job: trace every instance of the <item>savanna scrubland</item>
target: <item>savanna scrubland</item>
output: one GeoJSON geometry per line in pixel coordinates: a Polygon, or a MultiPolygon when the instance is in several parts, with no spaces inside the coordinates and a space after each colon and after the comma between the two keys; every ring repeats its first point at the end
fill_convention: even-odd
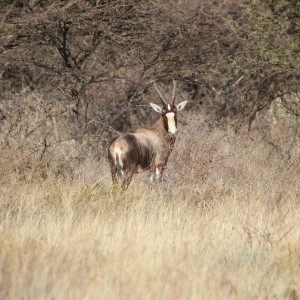
{"type": "Polygon", "coordinates": [[[0,164],[0,299],[298,299],[300,291],[300,230],[298,225],[300,214],[299,65],[299,5],[297,1],[187,1],[153,2],[152,1],[4,1],[1,5],[1,27],[0,164]],[[133,130],[143,124],[151,124],[157,116],[146,106],[157,99],[150,82],[155,79],[166,96],[171,92],[170,76],[178,80],[177,99],[189,100],[189,108],[178,115],[179,134],[161,183],[149,183],[149,173],[136,175],[127,191],[112,189],[108,163],[106,159],[108,141],[119,131],[133,130]]]}

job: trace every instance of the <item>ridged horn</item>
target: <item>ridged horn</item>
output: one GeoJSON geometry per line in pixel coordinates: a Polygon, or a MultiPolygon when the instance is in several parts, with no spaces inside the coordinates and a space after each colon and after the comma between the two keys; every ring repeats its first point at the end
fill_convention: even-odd
{"type": "Polygon", "coordinates": [[[167,104],[165,100],[160,92],[157,87],[155,81],[153,83],[154,87],[158,94],[161,100],[164,105],[168,105],[167,104]]]}
{"type": "Polygon", "coordinates": [[[176,86],[176,82],[172,76],[173,86],[173,92],[172,93],[171,104],[174,104],[175,102],[175,94],[176,86]]]}

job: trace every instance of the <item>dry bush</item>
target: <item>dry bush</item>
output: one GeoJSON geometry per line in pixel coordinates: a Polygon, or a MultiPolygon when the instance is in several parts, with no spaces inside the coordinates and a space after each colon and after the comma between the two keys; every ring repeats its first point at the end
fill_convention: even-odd
{"type": "MultiPolygon", "coordinates": [[[[55,96],[59,88],[68,89],[77,102],[76,112],[85,131],[95,134],[95,124],[106,124],[119,130],[128,128],[134,125],[130,118],[141,121],[136,109],[153,79],[165,80],[171,76],[183,83],[183,87],[193,99],[192,104],[195,109],[204,104],[208,111],[214,109],[219,120],[231,121],[238,130],[245,125],[250,127],[258,112],[262,113],[267,110],[276,97],[283,97],[293,92],[299,92],[299,61],[298,6],[297,1],[282,0],[278,1],[213,1],[208,0],[166,1],[115,0],[113,1],[27,1],[5,2],[0,8],[1,17],[0,30],[4,33],[0,37],[0,76],[2,80],[0,87],[0,93],[5,96],[23,89],[38,90],[55,96]]],[[[290,105],[286,105],[287,109],[299,115],[299,103],[295,102],[290,105]]],[[[57,101],[69,101],[61,96],[57,101]]],[[[101,135],[106,133],[100,130],[101,135]]]]}
{"type": "MultiPolygon", "coordinates": [[[[105,159],[96,161],[88,157],[75,167],[71,176],[58,177],[50,171],[46,179],[28,176],[25,180],[11,172],[8,183],[1,184],[0,207],[0,287],[1,299],[151,299],[200,299],[241,299],[260,298],[297,299],[299,292],[299,213],[299,140],[287,156],[263,137],[259,131],[252,131],[248,135],[236,134],[232,129],[209,126],[205,115],[186,113],[181,114],[180,133],[163,182],[152,186],[147,179],[149,174],[135,176],[129,189],[125,192],[112,189],[108,165],[105,159]]],[[[282,152],[287,150],[281,144],[282,152]]]]}
{"type": "MultiPolygon", "coordinates": [[[[84,135],[74,112],[75,104],[70,101],[66,106],[66,102],[62,103],[56,99],[43,97],[36,93],[23,93],[4,100],[0,106],[3,117],[0,121],[1,123],[0,137],[1,143],[1,179],[5,179],[10,173],[15,174],[34,176],[47,176],[47,172],[62,173],[71,172],[83,158],[91,157],[90,136],[84,135]]],[[[93,136],[94,142],[94,146],[93,150],[96,152],[97,137],[93,136]]]]}

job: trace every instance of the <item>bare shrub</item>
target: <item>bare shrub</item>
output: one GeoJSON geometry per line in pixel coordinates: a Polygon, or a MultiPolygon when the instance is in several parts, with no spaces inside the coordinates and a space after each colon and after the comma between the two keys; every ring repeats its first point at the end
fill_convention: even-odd
{"type": "Polygon", "coordinates": [[[35,93],[15,95],[13,98],[7,100],[1,104],[1,109],[5,117],[1,122],[1,150],[2,176],[6,175],[10,172],[23,172],[27,170],[31,173],[33,168],[38,171],[39,175],[46,174],[50,167],[54,170],[60,168],[73,158],[78,157],[78,153],[76,149],[77,138],[74,135],[74,128],[72,128],[73,109],[72,103],[66,106],[53,99],[46,99],[35,93]]]}
{"type": "MultiPolygon", "coordinates": [[[[265,115],[275,98],[298,92],[299,68],[297,23],[298,7],[296,3],[284,0],[273,2],[261,0],[254,3],[245,1],[228,1],[218,3],[204,0],[200,2],[191,0],[184,3],[180,1],[168,1],[163,3],[132,0],[125,2],[117,0],[112,2],[84,1],[63,2],[55,1],[21,1],[22,5],[6,3],[1,9],[4,13],[2,21],[3,31],[0,63],[2,67],[1,76],[3,82],[0,87],[2,95],[26,89],[56,94],[58,87],[69,92],[77,101],[76,111],[83,130],[95,133],[95,120],[102,124],[126,130],[134,124],[131,119],[141,121],[135,110],[136,105],[141,105],[141,100],[148,87],[150,80],[172,76],[183,83],[183,87],[193,99],[192,104],[195,109],[203,106],[208,110],[214,110],[216,120],[229,122],[238,130],[245,126],[250,126],[259,114],[265,115]],[[112,121],[104,116],[112,112],[116,117],[112,121]],[[95,118],[94,111],[102,110],[95,118]]],[[[294,114],[297,103],[285,107],[289,111],[294,114]]],[[[68,97],[60,99],[68,102],[68,97]]],[[[106,133],[100,130],[101,135],[106,133]]]]}

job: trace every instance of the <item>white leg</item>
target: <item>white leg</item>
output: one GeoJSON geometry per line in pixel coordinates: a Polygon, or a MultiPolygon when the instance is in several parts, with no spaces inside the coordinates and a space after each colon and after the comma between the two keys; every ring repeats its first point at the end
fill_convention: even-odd
{"type": "Polygon", "coordinates": [[[156,168],[155,173],[156,177],[156,181],[160,181],[161,177],[161,166],[157,167],[156,168]]]}

